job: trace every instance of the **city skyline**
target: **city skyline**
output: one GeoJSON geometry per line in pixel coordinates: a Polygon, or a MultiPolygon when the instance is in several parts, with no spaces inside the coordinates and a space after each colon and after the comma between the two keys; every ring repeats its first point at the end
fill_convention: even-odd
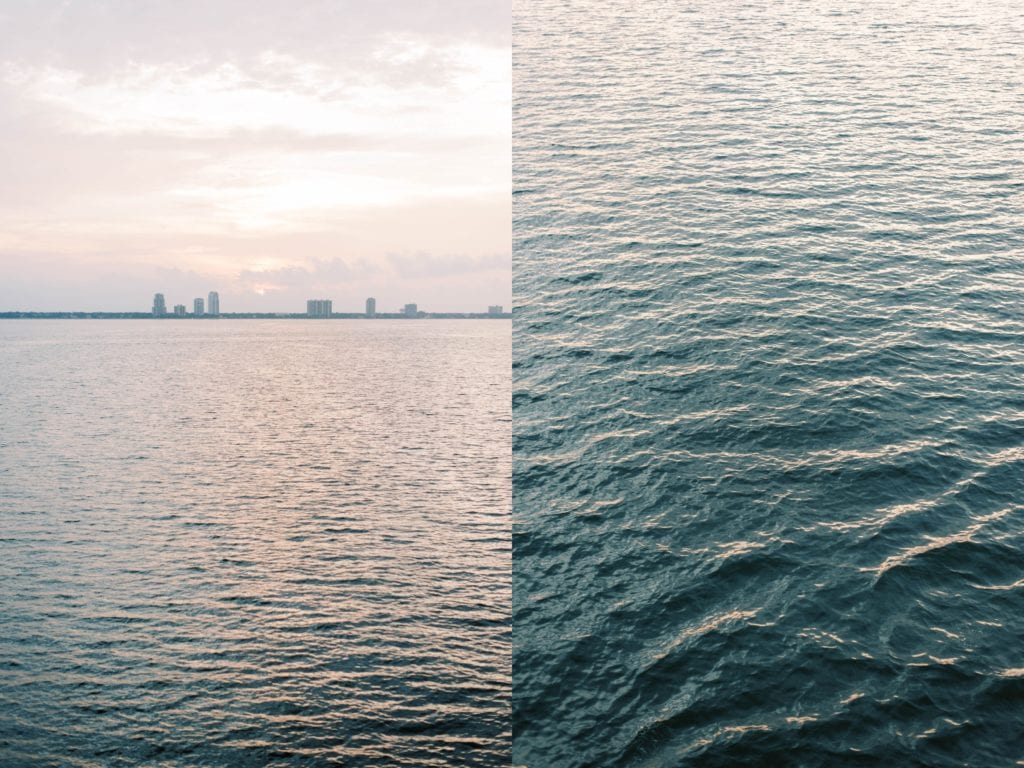
{"type": "MultiPolygon", "coordinates": [[[[304,314],[309,317],[327,318],[336,314],[349,315],[362,314],[367,317],[398,315],[406,317],[416,317],[426,314],[436,313],[443,314],[457,311],[439,308],[429,311],[420,309],[417,303],[405,303],[391,312],[386,311],[378,312],[376,297],[367,297],[363,304],[363,313],[342,308],[335,310],[333,300],[328,298],[316,299],[307,299],[305,313],[294,311],[283,314],[304,314]]],[[[218,291],[210,291],[206,303],[201,296],[193,299],[193,311],[189,314],[185,304],[175,304],[172,311],[167,310],[166,295],[162,292],[154,293],[150,314],[158,317],[173,316],[203,316],[216,317],[221,315],[218,291]]],[[[487,305],[486,312],[487,316],[500,316],[504,314],[504,305],[487,305]]],[[[465,314],[485,314],[477,309],[465,314]]],[[[68,312],[76,310],[57,310],[68,312]]]]}
{"type": "Polygon", "coordinates": [[[154,288],[192,299],[216,283],[224,300],[240,311],[288,311],[312,295],[334,295],[339,302],[356,303],[386,284],[395,293],[376,295],[382,306],[400,305],[408,295],[432,305],[471,310],[476,296],[511,302],[510,50],[508,8],[457,2],[427,9],[410,2],[383,10],[349,2],[315,3],[307,18],[274,1],[208,4],[190,0],[169,9],[115,0],[53,6],[12,5],[0,11],[0,156],[4,169],[0,194],[0,311],[122,311],[134,308],[124,297],[152,294],[154,288]],[[233,30],[227,47],[218,29],[233,30]],[[27,39],[13,32],[32,29],[27,39]]]}

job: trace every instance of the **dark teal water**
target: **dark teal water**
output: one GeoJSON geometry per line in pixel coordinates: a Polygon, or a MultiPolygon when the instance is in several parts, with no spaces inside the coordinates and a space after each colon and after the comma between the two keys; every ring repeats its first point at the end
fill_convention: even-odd
{"type": "Polygon", "coordinates": [[[157,768],[264,766],[508,766],[511,637],[509,323],[504,321],[217,321],[199,322],[10,320],[0,323],[0,767],[157,768]]]}
{"type": "Polygon", "coordinates": [[[581,766],[1024,766],[1024,99],[1021,10],[1011,2],[799,3],[554,2],[517,2],[515,36],[514,646],[513,761],[534,768],[581,766]]]}

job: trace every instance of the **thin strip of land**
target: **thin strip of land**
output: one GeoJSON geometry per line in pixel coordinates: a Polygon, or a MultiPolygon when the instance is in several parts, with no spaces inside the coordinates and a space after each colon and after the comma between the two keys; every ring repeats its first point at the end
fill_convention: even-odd
{"type": "Polygon", "coordinates": [[[337,319],[380,320],[444,319],[512,319],[512,313],[494,313],[419,312],[414,317],[403,313],[377,313],[371,316],[364,313],[333,313],[329,316],[313,316],[303,313],[222,313],[218,315],[179,315],[169,314],[157,316],[149,312],[84,312],[78,311],[56,312],[39,312],[15,311],[13,312],[0,312],[0,319],[122,319],[168,321],[190,321],[240,319],[293,319],[314,320],[337,319]]]}

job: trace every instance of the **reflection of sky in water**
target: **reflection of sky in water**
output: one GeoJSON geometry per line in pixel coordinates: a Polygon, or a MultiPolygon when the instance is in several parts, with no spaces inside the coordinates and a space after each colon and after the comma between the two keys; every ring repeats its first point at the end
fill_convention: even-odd
{"type": "Polygon", "coordinates": [[[467,751],[483,766],[507,760],[509,677],[509,324],[505,322],[261,322],[173,323],[24,321],[0,327],[0,420],[4,424],[0,468],[4,529],[1,550],[0,687],[0,734],[8,758],[135,764],[166,759],[177,765],[271,765],[346,756],[352,765],[444,765],[452,750],[467,751]]]}

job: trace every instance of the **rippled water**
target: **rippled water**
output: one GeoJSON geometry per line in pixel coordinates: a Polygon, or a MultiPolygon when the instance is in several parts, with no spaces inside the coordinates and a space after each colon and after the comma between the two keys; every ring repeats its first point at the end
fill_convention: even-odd
{"type": "Polygon", "coordinates": [[[0,766],[381,766],[508,765],[510,740],[509,323],[501,321],[7,321],[0,331],[0,766]]]}
{"type": "Polygon", "coordinates": [[[514,614],[514,759],[533,768],[548,766],[1010,766],[1024,760],[1024,68],[1021,6],[1007,2],[709,3],[523,0],[516,5],[515,70],[514,614]]]}

